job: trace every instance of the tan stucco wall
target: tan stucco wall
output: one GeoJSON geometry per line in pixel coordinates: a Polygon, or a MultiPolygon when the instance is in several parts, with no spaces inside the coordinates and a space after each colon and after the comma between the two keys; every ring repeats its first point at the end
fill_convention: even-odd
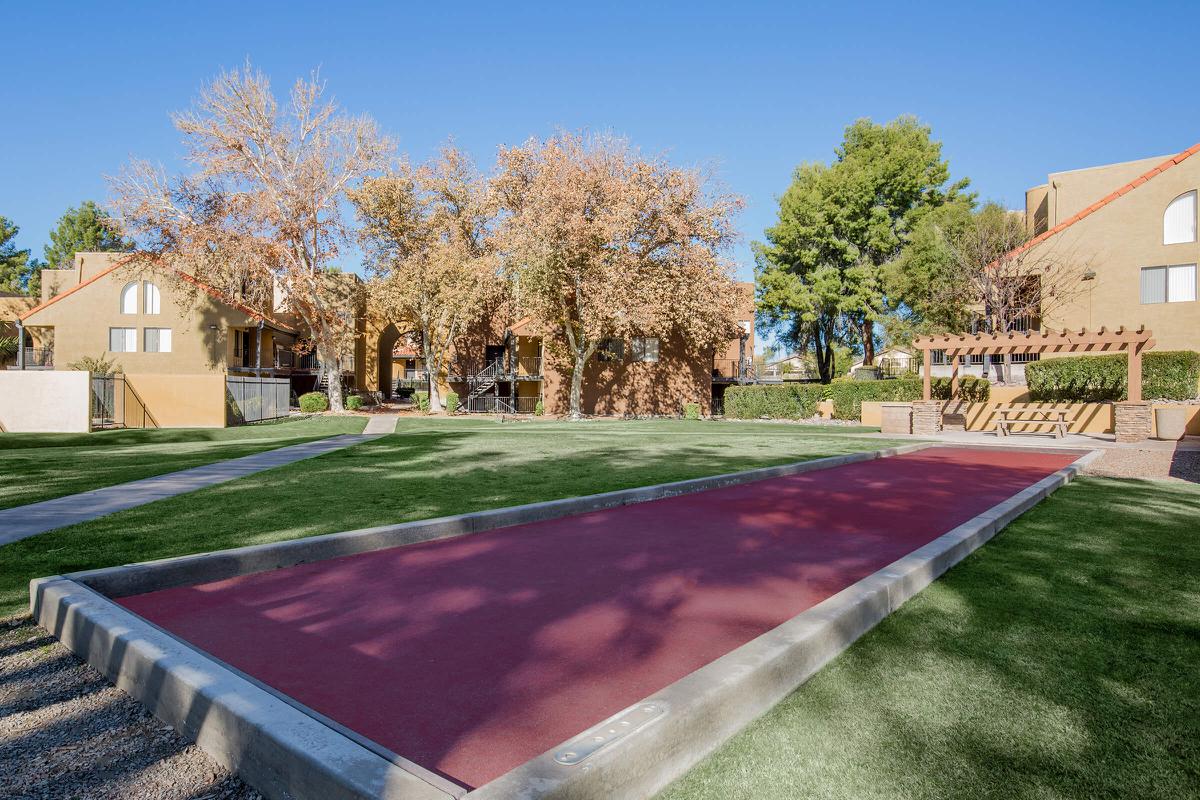
{"type": "Polygon", "coordinates": [[[0,431],[15,432],[88,432],[90,428],[90,373],[83,371],[40,371],[0,371],[0,431]]]}
{"type": "MultiPolygon", "coordinates": [[[[230,327],[256,328],[259,321],[204,294],[197,294],[176,283],[178,279],[160,272],[136,272],[120,268],[31,315],[25,323],[32,330],[53,328],[55,367],[61,369],[85,356],[112,355],[126,373],[194,374],[205,370],[224,371],[233,354],[230,327]],[[137,328],[137,351],[109,354],[109,328],[137,328]],[[172,351],[168,353],[143,353],[145,328],[172,329],[172,351]],[[121,314],[120,294],[129,282],[138,282],[137,314],[121,314]],[[159,314],[144,314],[144,280],[159,286],[161,298],[159,314]]],[[[90,258],[111,263],[111,256],[104,254],[89,254],[81,259],[90,271],[90,258]]],[[[264,365],[270,365],[270,350],[264,352],[264,365]]]]}
{"type": "MultiPolygon", "coordinates": [[[[1001,405],[1009,405],[1023,409],[1066,409],[1070,433],[1114,433],[1114,413],[1112,403],[1029,403],[1028,392],[1021,387],[993,387],[991,399],[986,403],[970,403],[946,402],[943,407],[944,413],[964,414],[968,431],[995,431],[996,408],[1001,405]]],[[[877,427],[881,425],[881,402],[863,402],[862,407],[862,425],[877,427]]],[[[1187,435],[1200,435],[1200,404],[1187,405],[1187,435]]],[[[1013,426],[1013,431],[1050,430],[1049,426],[1013,426]]],[[[1153,408],[1178,407],[1168,404],[1155,404],[1153,408]]],[[[1152,436],[1157,434],[1156,426],[1152,420],[1152,436]]]]}
{"type": "Polygon", "coordinates": [[[127,427],[226,427],[226,398],[225,375],[221,373],[195,374],[164,374],[130,373],[125,376],[125,394],[124,419],[127,427]]]}
{"type": "Polygon", "coordinates": [[[1047,217],[1048,227],[1054,227],[1108,194],[1166,160],[1170,156],[1158,156],[1131,161],[1048,174],[1047,217]]]}
{"type": "MultiPolygon", "coordinates": [[[[1176,264],[1200,264],[1200,243],[1163,245],[1163,214],[1168,204],[1183,193],[1200,188],[1200,157],[1192,157],[1160,174],[1039,245],[1036,258],[1070,262],[1095,271],[1095,280],[1081,282],[1082,292],[1069,306],[1045,317],[1044,326],[1054,328],[1138,327],[1143,324],[1154,332],[1157,350],[1200,350],[1200,302],[1145,304],[1140,303],[1140,268],[1176,264]]],[[[1090,205],[1161,159],[1149,159],[1098,173],[1101,177],[1090,175],[1076,178],[1078,196],[1090,198],[1082,206],[1090,205]]]]}

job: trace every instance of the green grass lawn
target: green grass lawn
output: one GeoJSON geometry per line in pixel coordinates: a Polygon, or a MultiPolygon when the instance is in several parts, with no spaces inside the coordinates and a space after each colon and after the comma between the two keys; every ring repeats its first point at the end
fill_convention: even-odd
{"type": "Polygon", "coordinates": [[[402,418],[397,434],[203,490],[179,496],[0,547],[0,617],[20,612],[27,606],[27,583],[33,577],[425,518],[613,490],[883,447],[888,441],[844,436],[846,428],[771,424],[680,421],[495,422],[492,418],[442,419],[402,418]]]}
{"type": "Polygon", "coordinates": [[[0,433],[0,509],[8,508],[299,443],[345,433],[360,433],[366,424],[364,417],[330,417],[282,421],[221,429],[164,429],[112,430],[83,434],[0,433]]]}
{"type": "Polygon", "coordinates": [[[725,800],[745,798],[1180,798],[1200,795],[1200,485],[1085,478],[1059,491],[878,626],[797,691],[662,794],[658,800],[725,800]]]}

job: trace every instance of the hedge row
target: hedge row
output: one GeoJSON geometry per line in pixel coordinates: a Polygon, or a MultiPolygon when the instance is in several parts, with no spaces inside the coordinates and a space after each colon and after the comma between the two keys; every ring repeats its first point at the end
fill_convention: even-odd
{"type": "MultiPolygon", "coordinates": [[[[832,399],[834,418],[844,420],[860,420],[862,402],[905,402],[921,399],[923,383],[918,379],[904,379],[870,381],[838,380],[826,385],[806,383],[788,383],[767,385],[733,386],[725,391],[724,415],[731,418],[752,419],[766,417],[777,419],[805,419],[816,416],[819,402],[832,399]]],[[[960,398],[970,402],[984,402],[990,395],[990,384],[984,380],[965,375],[960,381],[960,398]]],[[[949,399],[950,383],[948,377],[933,380],[932,392],[935,399],[949,399]]]]}
{"type": "MultiPolygon", "coordinates": [[[[1039,402],[1105,402],[1127,399],[1127,354],[1117,354],[1052,358],[1026,364],[1025,375],[1032,400],[1039,402]]],[[[1142,367],[1143,397],[1149,400],[1194,400],[1200,390],[1200,353],[1188,351],[1145,352],[1142,367]]]]}

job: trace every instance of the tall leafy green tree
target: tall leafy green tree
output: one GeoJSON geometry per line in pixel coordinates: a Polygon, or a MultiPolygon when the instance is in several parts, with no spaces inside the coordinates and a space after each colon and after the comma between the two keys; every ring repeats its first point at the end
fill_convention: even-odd
{"type": "Polygon", "coordinates": [[[861,347],[866,365],[873,364],[877,321],[896,307],[888,298],[883,269],[901,255],[919,221],[936,208],[962,197],[968,181],[951,182],[948,164],[941,156],[941,144],[932,140],[930,129],[911,117],[901,117],[881,126],[863,118],[850,125],[831,165],[805,164],[796,170],[790,187],[781,199],[778,223],[766,231],[766,243],[756,245],[759,308],[767,325],[780,325],[796,346],[813,347],[821,380],[832,379],[835,343],[861,347]]]}
{"type": "Polygon", "coordinates": [[[132,250],[134,244],[122,237],[111,225],[111,217],[92,200],[85,200],[77,207],[68,208],[60,218],[56,226],[49,234],[50,243],[44,246],[43,257],[49,268],[59,268],[69,266],[77,252],[127,252],[132,250]]]}
{"type": "Polygon", "coordinates": [[[19,232],[19,227],[7,218],[0,216],[0,292],[26,292],[30,277],[31,265],[29,249],[17,250],[14,240],[19,232]]]}

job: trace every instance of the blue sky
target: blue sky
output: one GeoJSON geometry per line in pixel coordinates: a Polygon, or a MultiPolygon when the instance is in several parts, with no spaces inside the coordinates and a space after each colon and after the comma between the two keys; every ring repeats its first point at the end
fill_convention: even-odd
{"type": "Polygon", "coordinates": [[[1200,3],[924,3],[920,4],[784,3],[573,4],[233,3],[4,3],[6,49],[0,93],[8,119],[0,130],[0,213],[23,227],[17,243],[40,256],[48,231],[65,208],[87,198],[106,200],[105,178],[136,155],[179,170],[180,143],[167,115],[188,106],[202,82],[250,57],[281,89],[319,65],[330,91],[348,111],[370,113],[413,159],[424,159],[451,134],[487,168],[493,164],[496,145],[549,134],[557,127],[615,131],[647,152],[665,153],[677,163],[710,167],[749,204],[739,223],[745,239],[735,253],[743,279],[752,276],[749,243],[774,221],[775,202],[798,162],[829,159],[846,125],[860,116],[883,121],[908,112],[922,118],[942,142],[955,177],[968,176],[981,197],[1021,208],[1024,190],[1054,171],[1177,152],[1200,140],[1200,109],[1195,90],[1195,46],[1200,3]]]}

